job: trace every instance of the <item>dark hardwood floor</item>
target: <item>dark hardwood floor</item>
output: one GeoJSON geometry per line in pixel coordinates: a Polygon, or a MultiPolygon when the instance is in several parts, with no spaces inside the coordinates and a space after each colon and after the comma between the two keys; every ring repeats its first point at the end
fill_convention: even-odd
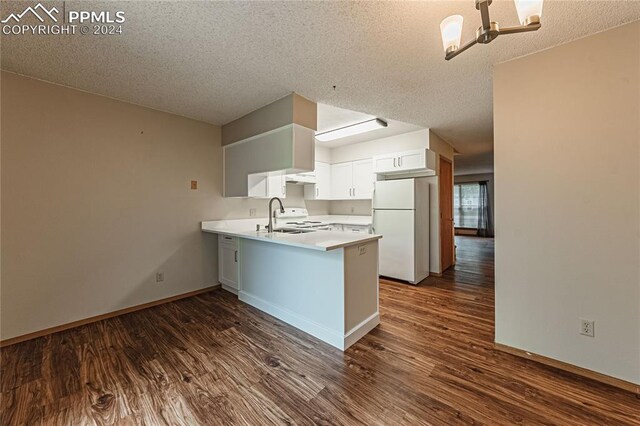
{"type": "Polygon", "coordinates": [[[430,278],[416,287],[385,280],[381,282],[381,325],[344,353],[238,301],[234,296],[220,290],[11,346],[1,349],[1,425],[38,424],[80,425],[91,424],[329,424],[433,424],[437,425],[476,424],[640,425],[640,400],[630,393],[494,350],[493,345],[493,240],[458,236],[458,265],[440,278],[430,278]]]}

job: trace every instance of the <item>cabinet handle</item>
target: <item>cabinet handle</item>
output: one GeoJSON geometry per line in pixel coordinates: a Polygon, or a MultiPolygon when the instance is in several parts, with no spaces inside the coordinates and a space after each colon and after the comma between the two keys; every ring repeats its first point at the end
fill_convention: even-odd
{"type": "Polygon", "coordinates": [[[394,169],[396,167],[396,163],[397,159],[395,157],[393,160],[394,169]]]}
{"type": "Polygon", "coordinates": [[[398,166],[401,167],[402,165],[402,160],[401,162],[402,157],[398,157],[398,166]]]}
{"type": "Polygon", "coordinates": [[[353,191],[353,195],[355,198],[356,194],[356,191],[354,186],[353,191]]]}
{"type": "Polygon", "coordinates": [[[237,249],[234,253],[234,260],[237,264],[238,258],[238,253],[237,249]]]}
{"type": "Polygon", "coordinates": [[[319,190],[317,186],[316,188],[316,196],[318,199],[319,195],[319,190]]]}

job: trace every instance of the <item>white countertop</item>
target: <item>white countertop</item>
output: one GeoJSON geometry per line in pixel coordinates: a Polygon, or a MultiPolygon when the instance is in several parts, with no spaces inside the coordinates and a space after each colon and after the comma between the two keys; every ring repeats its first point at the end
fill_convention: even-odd
{"type": "MultiPolygon", "coordinates": [[[[201,227],[203,232],[215,233],[244,238],[310,249],[325,251],[337,249],[380,239],[381,235],[335,231],[323,231],[319,230],[299,234],[269,233],[264,230],[256,231],[256,225],[260,224],[262,229],[269,219],[257,219],[226,220],[216,221],[203,221],[201,227]]],[[[360,216],[364,218],[368,218],[369,222],[364,221],[336,222],[329,222],[346,224],[363,225],[370,223],[370,217],[360,216]]],[[[308,219],[315,220],[317,218],[325,218],[329,216],[315,216],[308,219]]],[[[340,216],[350,218],[359,216],[340,216]]]]}

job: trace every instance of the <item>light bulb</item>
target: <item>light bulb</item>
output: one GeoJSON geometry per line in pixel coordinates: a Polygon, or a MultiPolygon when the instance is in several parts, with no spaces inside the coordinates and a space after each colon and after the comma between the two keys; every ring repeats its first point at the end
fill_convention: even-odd
{"type": "Polygon", "coordinates": [[[460,47],[463,20],[463,16],[459,15],[452,15],[443,20],[440,25],[443,45],[445,53],[456,50],[460,47]]]}
{"type": "Polygon", "coordinates": [[[522,25],[526,25],[530,23],[533,17],[541,18],[543,6],[543,0],[514,0],[519,20],[522,25]]]}

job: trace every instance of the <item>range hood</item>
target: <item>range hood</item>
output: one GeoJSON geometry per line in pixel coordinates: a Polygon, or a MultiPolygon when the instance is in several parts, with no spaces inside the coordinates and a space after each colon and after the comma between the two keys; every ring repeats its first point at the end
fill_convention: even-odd
{"type": "Polygon", "coordinates": [[[316,180],[315,171],[311,172],[306,172],[291,174],[286,174],[286,183],[294,184],[298,185],[315,184],[316,180]]]}

